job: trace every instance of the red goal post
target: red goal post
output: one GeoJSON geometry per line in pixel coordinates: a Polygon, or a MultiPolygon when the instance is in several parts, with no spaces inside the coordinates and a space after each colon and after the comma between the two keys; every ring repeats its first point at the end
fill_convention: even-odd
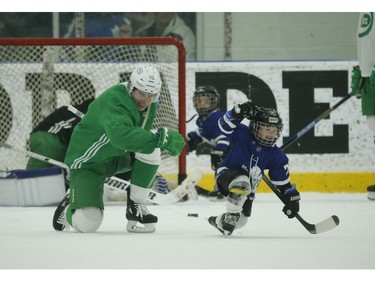
{"type": "MultiPolygon", "coordinates": [[[[27,148],[27,143],[30,132],[43,118],[60,106],[79,103],[88,98],[98,96],[106,89],[114,84],[128,80],[131,72],[139,63],[146,63],[155,66],[161,74],[163,84],[161,92],[161,102],[154,124],[154,128],[165,127],[179,131],[182,135],[186,136],[186,108],[185,49],[182,43],[174,38],[149,37],[145,38],[66,38],[62,39],[48,38],[0,38],[0,140],[21,148],[27,148]]],[[[162,163],[159,170],[161,174],[174,183],[181,182],[186,176],[186,148],[179,158],[171,157],[167,152],[162,152],[162,163]]],[[[25,168],[27,160],[24,156],[15,153],[4,148],[0,148],[1,159],[0,170],[25,168]]]]}

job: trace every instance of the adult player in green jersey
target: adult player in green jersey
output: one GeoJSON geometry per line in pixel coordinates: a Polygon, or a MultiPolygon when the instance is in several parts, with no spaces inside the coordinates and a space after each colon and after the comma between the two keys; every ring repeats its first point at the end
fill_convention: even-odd
{"type": "Polygon", "coordinates": [[[103,219],[103,186],[106,178],[116,174],[131,171],[131,185],[128,190],[126,214],[128,221],[127,228],[128,232],[154,232],[157,218],[149,212],[145,205],[153,181],[161,161],[160,149],[164,149],[174,156],[179,156],[185,144],[184,137],[177,132],[166,128],[160,128],[155,131],[150,131],[156,115],[162,83],[158,70],[154,67],[146,65],[140,65],[132,73],[129,82],[119,83],[106,90],[91,103],[86,114],[74,129],[64,162],[70,167],[70,191],[56,209],[53,219],[53,226],[55,230],[60,230],[68,229],[70,225],[78,232],[95,232],[100,226],[103,219]]]}
{"type": "MultiPolygon", "coordinates": [[[[358,56],[359,66],[354,66],[352,73],[352,94],[361,99],[362,109],[362,114],[366,116],[366,122],[373,135],[373,140],[375,145],[375,41],[374,12],[368,12],[366,13],[360,13],[357,38],[358,50],[358,56]]],[[[375,185],[372,185],[367,188],[368,192],[368,199],[375,200],[375,185]]]]}

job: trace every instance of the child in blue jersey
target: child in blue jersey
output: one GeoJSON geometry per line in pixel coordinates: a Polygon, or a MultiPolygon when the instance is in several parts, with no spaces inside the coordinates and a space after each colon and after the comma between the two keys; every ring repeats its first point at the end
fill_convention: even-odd
{"type": "MultiPolygon", "coordinates": [[[[200,143],[208,143],[211,147],[210,155],[211,157],[211,166],[212,170],[216,171],[229,148],[229,143],[228,138],[220,129],[218,125],[218,121],[225,113],[218,110],[220,97],[218,91],[212,86],[199,86],[194,93],[193,100],[194,107],[199,116],[196,122],[197,127],[196,130],[192,131],[187,134],[187,149],[189,153],[195,150],[200,143]]],[[[214,186],[214,191],[210,193],[207,192],[198,186],[196,186],[198,194],[207,194],[210,198],[223,199],[222,195],[214,186]]]]}
{"type": "Polygon", "coordinates": [[[255,197],[256,189],[262,179],[264,170],[268,170],[270,179],[286,198],[288,203],[284,206],[283,211],[289,218],[293,218],[299,210],[299,205],[300,195],[295,186],[290,183],[289,168],[289,161],[283,150],[275,145],[282,132],[283,126],[282,120],[276,110],[272,108],[259,107],[250,102],[247,102],[236,106],[225,114],[219,121],[219,126],[224,134],[227,136],[231,144],[230,149],[217,171],[216,181],[219,190],[223,195],[227,197],[226,213],[219,216],[213,216],[209,218],[209,222],[221,232],[225,235],[230,235],[234,230],[244,226],[251,214],[252,203],[255,197]],[[244,117],[251,120],[250,126],[248,127],[240,123],[244,117]]]}

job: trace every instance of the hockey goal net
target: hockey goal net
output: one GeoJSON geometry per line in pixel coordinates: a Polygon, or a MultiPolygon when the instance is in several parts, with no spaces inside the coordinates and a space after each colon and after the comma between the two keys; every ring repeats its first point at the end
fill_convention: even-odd
{"type": "MultiPolygon", "coordinates": [[[[154,126],[155,128],[164,127],[177,130],[185,137],[185,50],[181,42],[173,38],[118,38],[112,39],[102,38],[80,39],[0,39],[0,141],[22,148],[27,149],[28,138],[31,131],[43,118],[62,105],[77,104],[89,98],[98,96],[106,89],[114,84],[128,80],[133,69],[140,63],[145,63],[153,65],[160,71],[162,80],[161,100],[154,126]]],[[[186,176],[185,150],[179,158],[171,157],[166,153],[162,152],[162,162],[159,172],[168,179],[177,183],[186,176]]],[[[24,169],[27,161],[26,157],[0,146],[1,161],[0,170],[11,169],[24,169]]]]}

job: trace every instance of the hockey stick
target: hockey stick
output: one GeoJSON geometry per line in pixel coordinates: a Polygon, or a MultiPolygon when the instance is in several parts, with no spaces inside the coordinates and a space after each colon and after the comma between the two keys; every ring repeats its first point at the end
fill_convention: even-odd
{"type": "MultiPolygon", "coordinates": [[[[298,139],[303,136],[306,132],[313,128],[318,122],[326,117],[333,111],[346,101],[353,96],[352,92],[351,92],[347,94],[342,98],[342,99],[326,111],[312,121],[306,126],[294,135],[287,140],[281,147],[281,149],[285,150],[287,148],[292,144],[298,139]]],[[[360,93],[363,88],[365,83],[365,79],[361,78],[358,89],[357,93],[355,93],[356,96],[360,95],[360,93]]]]}
{"type": "Polygon", "coordinates": [[[338,102],[326,111],[319,116],[313,120],[306,126],[294,135],[287,140],[281,147],[284,150],[290,146],[292,144],[298,139],[315,126],[318,122],[327,117],[330,113],[336,109],[342,104],[349,99],[353,95],[350,93],[348,93],[338,102]]]}
{"type": "Polygon", "coordinates": [[[76,108],[73,106],[69,104],[67,108],[68,110],[74,114],[82,119],[84,117],[84,113],[80,111],[76,108]]]}
{"type": "MultiPolygon", "coordinates": [[[[315,126],[318,122],[326,117],[333,111],[350,98],[353,94],[349,93],[343,97],[340,101],[323,113],[312,121],[306,126],[286,141],[280,148],[284,150],[292,144],[298,139],[315,126]]],[[[335,215],[332,216],[316,224],[311,224],[307,222],[303,219],[298,212],[295,216],[303,226],[312,234],[316,234],[328,231],[336,227],[339,223],[339,218],[335,215]]],[[[275,186],[268,178],[267,176],[263,175],[263,179],[266,183],[286,206],[285,198],[275,186]]],[[[360,90],[363,86],[363,83],[360,84],[360,90]]]]}
{"type": "Polygon", "coordinates": [[[64,163],[61,162],[44,156],[30,151],[28,151],[6,143],[4,142],[0,142],[0,146],[19,153],[29,157],[31,157],[44,162],[57,166],[64,169],[69,170],[68,166],[64,163]]]}
{"type": "MultiPolygon", "coordinates": [[[[339,218],[335,215],[332,216],[316,224],[311,224],[305,221],[298,212],[294,215],[302,225],[312,234],[317,234],[325,232],[330,230],[334,228],[338,225],[339,225],[339,218]]],[[[266,183],[271,189],[286,206],[288,203],[283,195],[268,178],[267,176],[263,175],[263,179],[266,183]]]]}
{"type": "MultiPolygon", "coordinates": [[[[185,195],[189,193],[190,189],[193,188],[203,175],[203,172],[198,169],[192,173],[178,186],[169,193],[165,194],[160,193],[150,190],[149,201],[156,204],[161,205],[171,205],[176,203],[180,201],[185,195]]],[[[31,157],[39,160],[59,167],[69,171],[69,167],[64,163],[50,158],[36,153],[19,148],[4,142],[0,142],[0,146],[14,151],[29,157],[31,157]]],[[[105,183],[109,186],[126,192],[126,189],[130,186],[130,182],[113,176],[106,179],[105,183]]]]}

